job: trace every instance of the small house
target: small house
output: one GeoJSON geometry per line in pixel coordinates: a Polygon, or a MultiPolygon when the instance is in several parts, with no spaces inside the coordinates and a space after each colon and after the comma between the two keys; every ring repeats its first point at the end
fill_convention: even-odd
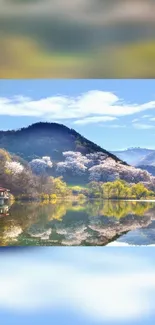
{"type": "Polygon", "coordinates": [[[0,188],[0,198],[7,199],[9,198],[9,193],[10,191],[8,189],[1,187],[0,188]]]}
{"type": "Polygon", "coordinates": [[[7,189],[2,187],[0,187],[0,205],[2,205],[6,202],[5,201],[9,199],[9,192],[11,192],[7,189]]]}

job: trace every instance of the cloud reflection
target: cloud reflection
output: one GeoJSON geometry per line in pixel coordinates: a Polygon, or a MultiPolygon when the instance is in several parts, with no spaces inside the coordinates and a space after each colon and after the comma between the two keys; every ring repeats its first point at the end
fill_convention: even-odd
{"type": "Polygon", "coordinates": [[[4,255],[1,251],[0,270],[0,311],[4,310],[9,313],[24,314],[29,314],[49,312],[51,313],[65,308],[68,311],[73,312],[89,320],[108,322],[113,322],[120,321],[125,322],[138,320],[154,312],[154,305],[150,295],[155,295],[155,269],[151,259],[144,248],[140,251],[128,248],[123,249],[111,248],[105,250],[101,248],[44,248],[46,247],[29,250],[18,249],[19,255],[16,250],[9,251],[8,249],[4,255]],[[116,299],[114,304],[114,297],[116,299]]]}

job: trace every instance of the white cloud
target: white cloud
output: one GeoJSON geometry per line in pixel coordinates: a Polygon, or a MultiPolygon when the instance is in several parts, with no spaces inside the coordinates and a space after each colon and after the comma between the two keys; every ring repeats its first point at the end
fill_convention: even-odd
{"type": "Polygon", "coordinates": [[[144,130],[151,129],[155,128],[155,126],[147,124],[135,123],[133,125],[134,128],[144,130]]]}
{"type": "Polygon", "coordinates": [[[0,98],[0,115],[21,116],[30,116],[39,117],[42,119],[51,120],[74,119],[78,119],[77,124],[82,124],[84,119],[89,119],[89,123],[91,123],[93,119],[96,119],[96,124],[99,120],[102,121],[107,118],[113,117],[113,119],[120,116],[126,116],[153,109],[155,109],[155,101],[148,102],[141,105],[135,104],[134,103],[129,105],[120,99],[114,94],[111,92],[107,92],[103,91],[93,90],[76,97],[58,96],[60,95],[40,99],[36,100],[31,98],[27,98],[22,96],[16,96],[12,98],[0,98]]]}
{"type": "Polygon", "coordinates": [[[93,116],[91,117],[87,117],[87,118],[75,121],[74,124],[84,125],[93,123],[104,122],[112,121],[117,119],[116,117],[108,116],[93,116]]]}
{"type": "Polygon", "coordinates": [[[144,118],[143,119],[151,117],[150,113],[149,115],[144,115],[140,118],[144,118]]]}
{"type": "Polygon", "coordinates": [[[8,258],[1,256],[0,281],[0,308],[18,313],[30,313],[35,311],[38,315],[41,310],[51,311],[55,309],[64,307],[67,309],[73,310],[79,314],[89,318],[102,321],[123,321],[136,320],[145,316],[150,312],[154,313],[154,300],[151,295],[155,295],[155,274],[151,263],[146,265],[146,260],[137,256],[135,252],[131,254],[125,250],[124,253],[117,250],[117,254],[110,247],[106,253],[99,248],[89,249],[82,248],[76,250],[71,248],[67,251],[63,250],[64,254],[58,260],[54,260],[52,247],[50,252],[47,248],[39,251],[43,256],[43,260],[38,259],[35,249],[34,251],[35,259],[27,258],[19,255],[18,259],[15,253],[12,258],[8,258]],[[72,257],[76,257],[77,265],[72,257]],[[115,303],[113,303],[114,297],[116,297],[115,303]],[[46,256],[45,252],[48,252],[46,256]]]}
{"type": "Polygon", "coordinates": [[[131,245],[127,243],[123,242],[116,241],[112,242],[106,245],[109,246],[115,247],[118,246],[124,246],[122,247],[127,246],[134,246],[136,245],[131,245]]]}

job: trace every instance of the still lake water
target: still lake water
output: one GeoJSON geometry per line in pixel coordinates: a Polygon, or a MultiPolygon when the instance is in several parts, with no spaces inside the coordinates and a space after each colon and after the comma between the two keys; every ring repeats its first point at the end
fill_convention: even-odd
{"type": "Polygon", "coordinates": [[[5,206],[0,208],[0,246],[26,246],[59,246],[103,246],[114,242],[119,244],[124,243],[132,245],[146,245],[155,244],[155,202],[117,201],[107,201],[79,202],[67,201],[69,202],[56,201],[49,203],[15,203],[9,207],[5,206]]]}

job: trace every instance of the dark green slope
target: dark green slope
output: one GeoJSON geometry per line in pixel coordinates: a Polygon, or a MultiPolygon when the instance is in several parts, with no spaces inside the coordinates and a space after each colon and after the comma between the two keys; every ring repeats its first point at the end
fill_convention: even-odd
{"type": "Polygon", "coordinates": [[[62,161],[63,159],[62,152],[67,151],[78,151],[84,154],[97,152],[101,152],[105,153],[116,161],[120,161],[124,164],[127,164],[123,162],[113,154],[105,150],[99,146],[92,142],[88,140],[84,137],[74,130],[67,127],[63,125],[55,123],[44,123],[40,122],[19,130],[5,131],[0,131],[0,147],[8,151],[13,154],[17,155],[28,161],[32,160],[33,158],[45,156],[49,156],[55,161],[62,161]]]}

